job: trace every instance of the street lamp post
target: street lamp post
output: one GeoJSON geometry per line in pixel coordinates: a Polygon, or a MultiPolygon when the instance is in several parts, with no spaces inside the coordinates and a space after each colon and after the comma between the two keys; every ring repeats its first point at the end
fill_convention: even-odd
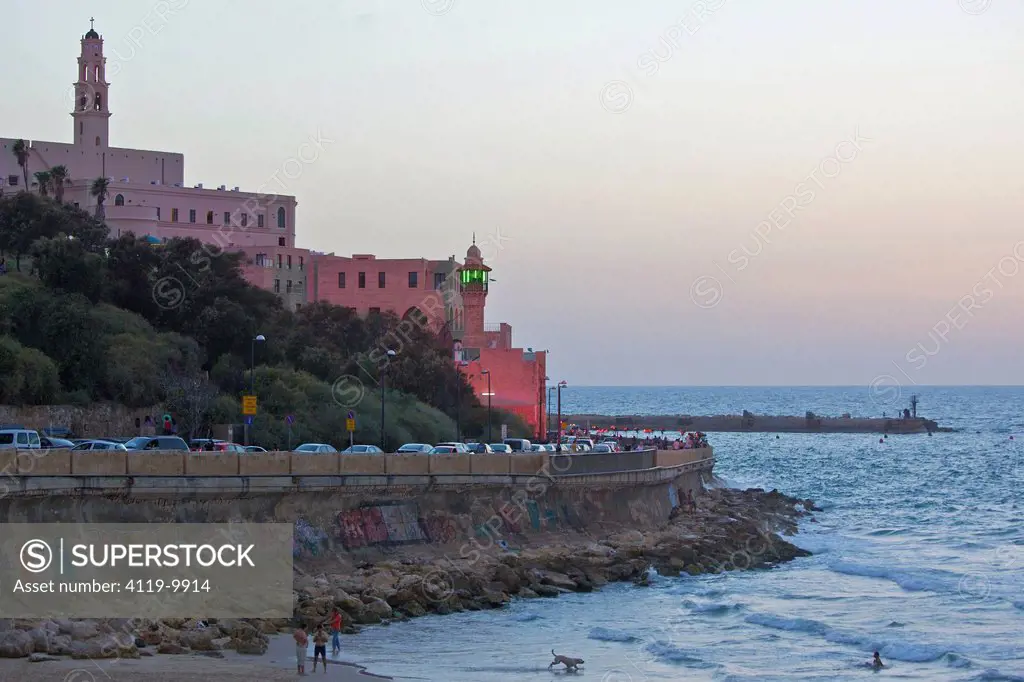
{"type": "MultiPolygon", "coordinates": [[[[556,389],[556,387],[552,386],[547,388],[547,420],[546,418],[547,425],[547,431],[550,432],[550,418],[552,413],[551,409],[553,400],[552,394],[556,389]]],[[[548,433],[545,433],[544,436],[545,441],[549,440],[548,439],[548,433]]]]}
{"type": "Polygon", "coordinates": [[[493,443],[492,432],[492,402],[491,374],[488,369],[482,369],[481,374],[487,376],[488,390],[487,389],[488,405],[488,443],[493,443]]]}
{"type": "MultiPolygon", "coordinates": [[[[266,341],[266,337],[261,334],[254,336],[251,340],[251,353],[250,376],[250,395],[255,395],[255,348],[257,343],[261,343],[266,341]]],[[[249,446],[249,426],[247,417],[244,427],[244,445],[249,446]]]]}
{"type": "Polygon", "coordinates": [[[557,420],[558,418],[557,433],[557,443],[558,451],[560,451],[562,433],[561,410],[561,392],[562,388],[567,386],[567,382],[563,380],[557,384],[557,407],[558,413],[557,420]]]}
{"type": "Polygon", "coordinates": [[[396,356],[395,350],[388,349],[386,353],[388,360],[388,364],[380,370],[381,411],[381,427],[380,434],[381,450],[387,453],[385,430],[385,397],[386,383],[385,379],[387,369],[390,364],[392,358],[396,356]]]}
{"type": "Polygon", "coordinates": [[[545,436],[544,431],[543,420],[541,419],[542,405],[544,403],[545,393],[545,389],[550,378],[551,377],[545,376],[544,379],[545,383],[544,387],[541,387],[538,393],[538,411],[537,415],[538,433],[537,439],[539,443],[545,436]]]}

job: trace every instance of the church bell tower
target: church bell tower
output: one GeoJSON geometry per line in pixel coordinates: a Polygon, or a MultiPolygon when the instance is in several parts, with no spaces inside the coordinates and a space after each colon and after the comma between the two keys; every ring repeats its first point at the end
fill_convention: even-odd
{"type": "Polygon", "coordinates": [[[76,145],[104,149],[109,146],[109,109],[108,92],[109,84],[105,79],[105,58],[103,54],[103,40],[92,26],[94,19],[90,19],[91,27],[81,40],[81,53],[78,59],[78,81],[74,84],[75,92],[75,106],[72,115],[75,127],[73,139],[76,145]]]}

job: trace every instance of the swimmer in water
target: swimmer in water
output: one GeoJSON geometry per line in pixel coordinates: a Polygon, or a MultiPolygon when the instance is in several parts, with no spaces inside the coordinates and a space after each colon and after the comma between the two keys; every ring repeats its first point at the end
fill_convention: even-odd
{"type": "Polygon", "coordinates": [[[876,669],[880,669],[885,667],[880,658],[880,655],[878,651],[875,651],[873,657],[871,664],[870,664],[872,668],[876,669]]]}

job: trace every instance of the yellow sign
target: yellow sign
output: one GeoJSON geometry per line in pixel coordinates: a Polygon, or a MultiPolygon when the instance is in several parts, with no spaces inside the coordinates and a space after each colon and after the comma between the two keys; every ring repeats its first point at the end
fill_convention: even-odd
{"type": "Polygon", "coordinates": [[[257,397],[255,396],[247,395],[242,397],[242,411],[244,416],[255,416],[257,413],[257,397]]]}
{"type": "Polygon", "coordinates": [[[356,429],[356,424],[355,419],[346,419],[346,427],[348,432],[354,432],[356,429]]]}

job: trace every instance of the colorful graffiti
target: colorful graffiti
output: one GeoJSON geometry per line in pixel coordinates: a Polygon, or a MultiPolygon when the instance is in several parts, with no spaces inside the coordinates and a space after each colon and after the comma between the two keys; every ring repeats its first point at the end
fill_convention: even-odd
{"type": "Polygon", "coordinates": [[[346,548],[351,549],[373,545],[419,543],[431,541],[430,535],[421,527],[418,508],[414,503],[367,506],[342,512],[338,516],[340,540],[346,548]]]}
{"type": "Polygon", "coordinates": [[[293,557],[298,558],[305,556],[319,556],[325,547],[328,540],[328,536],[323,529],[312,525],[302,518],[294,523],[293,546],[293,557]]]}

